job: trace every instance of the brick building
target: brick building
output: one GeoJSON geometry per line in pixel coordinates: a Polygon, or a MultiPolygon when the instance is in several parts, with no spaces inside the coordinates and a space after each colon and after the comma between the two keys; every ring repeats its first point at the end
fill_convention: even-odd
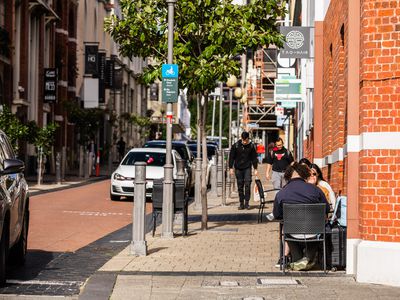
{"type": "Polygon", "coordinates": [[[347,273],[356,275],[357,281],[400,285],[400,278],[398,274],[400,266],[400,16],[400,2],[385,0],[333,0],[324,2],[326,8],[322,8],[322,17],[318,18],[318,5],[323,6],[322,2],[316,4],[315,33],[314,86],[314,100],[313,127],[310,135],[305,138],[303,151],[323,168],[324,175],[337,193],[340,191],[348,197],[347,217],[348,221],[347,260],[347,273]]]}

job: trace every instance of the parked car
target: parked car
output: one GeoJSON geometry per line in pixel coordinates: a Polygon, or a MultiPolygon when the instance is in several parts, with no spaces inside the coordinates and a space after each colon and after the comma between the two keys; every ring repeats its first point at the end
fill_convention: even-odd
{"type": "MultiPolygon", "coordinates": [[[[152,193],[154,179],[159,179],[164,177],[164,166],[166,162],[166,149],[158,148],[132,148],[125,156],[118,167],[111,176],[110,195],[111,200],[115,201],[120,199],[121,196],[133,198],[134,193],[135,165],[136,162],[146,162],[146,197],[151,197],[152,193]]],[[[175,180],[177,173],[176,160],[181,158],[178,152],[172,149],[173,177],[175,180]]]]}
{"type": "Polygon", "coordinates": [[[23,174],[24,168],[24,164],[21,160],[17,159],[8,139],[4,132],[0,130],[0,209],[1,213],[0,218],[0,232],[1,236],[0,245],[0,285],[4,285],[6,281],[6,265],[10,258],[18,265],[24,264],[27,251],[27,243],[29,224],[29,193],[28,186],[23,174]]]}
{"type": "MultiPolygon", "coordinates": [[[[189,191],[193,191],[195,183],[195,174],[194,157],[192,153],[189,149],[184,141],[172,141],[172,149],[176,150],[179,154],[181,158],[185,161],[185,168],[188,176],[187,183],[187,188],[189,191]]],[[[166,148],[166,140],[152,140],[145,143],[143,147],[148,148],[166,148]]]]}
{"type": "MultiPolygon", "coordinates": [[[[218,149],[218,146],[213,142],[207,142],[207,154],[208,162],[206,176],[207,176],[206,180],[208,187],[210,184],[210,178],[211,166],[216,163],[216,157],[218,149]]],[[[197,157],[197,142],[195,141],[187,141],[187,145],[190,150],[193,154],[194,157],[197,157]]]]}

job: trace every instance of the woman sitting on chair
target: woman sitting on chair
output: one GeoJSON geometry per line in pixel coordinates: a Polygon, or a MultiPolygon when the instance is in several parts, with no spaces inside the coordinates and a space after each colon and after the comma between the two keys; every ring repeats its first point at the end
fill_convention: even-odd
{"type": "MultiPolygon", "coordinates": [[[[326,203],[326,214],[328,214],[330,210],[329,204],[321,189],[312,184],[305,182],[310,176],[310,169],[305,165],[295,163],[288,167],[285,173],[285,179],[289,181],[286,186],[280,191],[277,194],[274,201],[273,214],[276,220],[283,219],[283,204],[303,204],[322,203],[326,203]]],[[[293,263],[301,259],[305,256],[307,257],[308,261],[314,261],[318,247],[318,243],[309,243],[304,254],[305,247],[305,243],[300,241],[298,242],[288,242],[293,263]]]]}

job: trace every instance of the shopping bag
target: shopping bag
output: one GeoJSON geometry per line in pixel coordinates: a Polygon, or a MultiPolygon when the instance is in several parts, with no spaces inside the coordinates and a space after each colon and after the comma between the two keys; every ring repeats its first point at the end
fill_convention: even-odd
{"type": "Polygon", "coordinates": [[[260,200],[260,196],[257,185],[254,185],[253,190],[253,199],[255,202],[259,202],[260,200]]]}

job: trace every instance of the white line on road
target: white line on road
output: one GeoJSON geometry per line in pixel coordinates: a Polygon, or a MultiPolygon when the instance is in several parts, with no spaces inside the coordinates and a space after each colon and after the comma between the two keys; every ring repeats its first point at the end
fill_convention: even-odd
{"type": "Polygon", "coordinates": [[[124,213],[106,212],[98,212],[80,211],[63,211],[63,213],[77,214],[81,216],[98,216],[102,217],[113,216],[132,216],[132,214],[130,213],[124,213]]]}

